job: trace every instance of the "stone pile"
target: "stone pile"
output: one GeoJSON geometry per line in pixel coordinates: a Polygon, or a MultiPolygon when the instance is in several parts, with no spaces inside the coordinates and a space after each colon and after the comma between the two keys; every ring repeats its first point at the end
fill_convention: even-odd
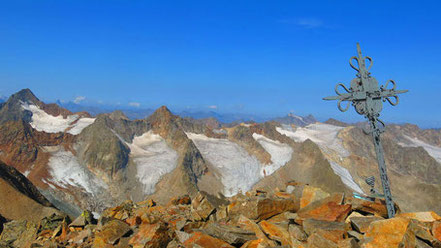
{"type": "Polygon", "coordinates": [[[174,199],[164,206],[158,205],[151,199],[136,203],[127,201],[118,206],[106,209],[98,220],[94,219],[91,213],[87,211],[71,222],[67,216],[55,214],[44,218],[38,223],[22,220],[9,221],[3,224],[3,230],[0,236],[0,247],[165,247],[169,248],[180,247],[231,247],[254,248],[260,247],[347,248],[363,247],[368,248],[395,247],[441,247],[441,217],[432,212],[400,213],[399,209],[396,217],[387,220],[387,211],[383,200],[377,199],[369,201],[356,198],[339,193],[330,194],[320,189],[298,183],[290,182],[284,190],[277,190],[274,194],[259,190],[226,198],[221,195],[213,196],[200,191],[195,197],[183,196],[174,199]]]}

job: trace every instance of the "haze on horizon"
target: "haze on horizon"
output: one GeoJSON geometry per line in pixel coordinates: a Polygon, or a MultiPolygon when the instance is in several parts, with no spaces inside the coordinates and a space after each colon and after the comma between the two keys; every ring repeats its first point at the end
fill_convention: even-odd
{"type": "Polygon", "coordinates": [[[54,0],[30,1],[4,1],[0,10],[0,96],[7,96],[28,87],[43,101],[54,102],[58,100],[109,106],[121,106],[135,108],[155,108],[164,104],[173,110],[214,111],[226,113],[247,113],[268,116],[280,116],[292,111],[299,115],[314,114],[320,121],[330,117],[351,122],[364,120],[352,110],[340,114],[335,102],[324,102],[322,97],[334,94],[334,87],[339,81],[348,85],[356,73],[348,65],[349,57],[356,55],[356,42],[360,42],[363,54],[373,57],[372,75],[383,85],[388,79],[395,79],[398,89],[409,89],[400,98],[400,104],[394,108],[386,103],[381,117],[384,121],[400,123],[409,122],[425,127],[441,128],[441,112],[440,108],[441,78],[440,62],[441,52],[439,12],[441,8],[439,1],[404,1],[396,2],[372,1],[368,2],[348,1],[339,5],[332,1],[287,1],[124,1],[120,0],[100,1],[58,1],[54,0]]]}

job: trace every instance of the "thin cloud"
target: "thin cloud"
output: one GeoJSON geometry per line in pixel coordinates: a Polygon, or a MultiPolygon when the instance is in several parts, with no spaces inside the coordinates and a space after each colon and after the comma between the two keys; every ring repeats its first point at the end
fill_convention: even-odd
{"type": "Polygon", "coordinates": [[[78,104],[82,101],[86,99],[87,98],[83,96],[79,96],[75,98],[73,102],[76,104],[78,104]]]}
{"type": "Polygon", "coordinates": [[[129,102],[129,106],[136,107],[140,107],[141,104],[138,102],[129,102]]]}
{"type": "Polygon", "coordinates": [[[216,105],[211,105],[209,106],[208,107],[208,108],[213,109],[218,109],[218,106],[216,105]]]}
{"type": "Polygon", "coordinates": [[[296,19],[283,19],[279,20],[280,23],[291,24],[293,24],[306,29],[312,29],[317,28],[324,27],[324,25],[323,21],[317,18],[298,18],[296,19]]]}
{"type": "Polygon", "coordinates": [[[303,19],[298,19],[296,24],[302,27],[310,29],[314,28],[318,28],[323,26],[323,22],[321,20],[314,18],[301,18],[303,19]]]}

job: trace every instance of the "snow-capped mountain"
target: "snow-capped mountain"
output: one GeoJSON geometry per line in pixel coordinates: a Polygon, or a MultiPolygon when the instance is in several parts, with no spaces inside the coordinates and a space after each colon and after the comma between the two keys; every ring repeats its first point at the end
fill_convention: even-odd
{"type": "MultiPolygon", "coordinates": [[[[223,125],[213,119],[197,120],[174,115],[165,107],[159,108],[146,119],[132,120],[119,111],[98,115],[93,118],[86,112],[73,113],[54,104],[44,104],[28,90],[22,90],[9,98],[0,108],[0,159],[17,169],[39,188],[41,193],[57,207],[73,215],[78,214],[81,209],[90,209],[98,214],[104,207],[117,204],[128,199],[139,201],[149,196],[160,202],[165,202],[176,196],[186,194],[194,195],[199,191],[230,196],[253,189],[262,188],[270,191],[292,180],[307,183],[324,189],[329,192],[368,193],[370,188],[363,182],[366,177],[374,175],[379,179],[372,141],[357,126],[343,125],[337,121],[319,123],[312,117],[305,118],[290,115],[287,121],[223,125]]],[[[441,210],[438,203],[441,197],[441,130],[423,130],[411,125],[389,125],[384,136],[384,145],[394,199],[408,210],[419,211],[430,209],[441,210]]],[[[378,182],[376,186],[380,191],[381,186],[378,182]]]]}

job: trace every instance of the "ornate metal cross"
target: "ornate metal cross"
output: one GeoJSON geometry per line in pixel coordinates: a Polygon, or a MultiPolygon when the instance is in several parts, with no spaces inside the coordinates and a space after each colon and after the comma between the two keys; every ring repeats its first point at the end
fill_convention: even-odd
{"type": "Polygon", "coordinates": [[[338,100],[338,109],[343,112],[347,111],[351,102],[358,114],[363,115],[368,119],[370,127],[368,130],[364,129],[365,134],[371,134],[373,138],[376,153],[378,161],[379,170],[389,218],[392,218],[395,214],[395,210],[390,189],[390,186],[387,174],[384,156],[384,152],[379,135],[384,132],[385,124],[378,118],[382,109],[382,102],[388,101],[392,106],[396,106],[399,101],[397,94],[405,93],[409,90],[396,90],[396,83],[392,80],[387,81],[384,86],[379,87],[378,82],[374,77],[370,76],[369,70],[373,64],[372,58],[368,56],[363,57],[361,51],[360,46],[357,42],[358,57],[354,56],[350,58],[349,63],[352,68],[357,71],[356,77],[351,81],[349,90],[342,83],[338,83],[335,88],[337,96],[325,97],[324,100],[338,100]],[[339,87],[343,88],[344,92],[339,92],[339,87]],[[347,103],[344,108],[341,104],[346,101],[347,103]],[[369,61],[369,65],[366,69],[366,61],[369,61]],[[357,67],[352,63],[357,61],[357,67]],[[391,84],[392,88],[387,87],[391,84]]]}

